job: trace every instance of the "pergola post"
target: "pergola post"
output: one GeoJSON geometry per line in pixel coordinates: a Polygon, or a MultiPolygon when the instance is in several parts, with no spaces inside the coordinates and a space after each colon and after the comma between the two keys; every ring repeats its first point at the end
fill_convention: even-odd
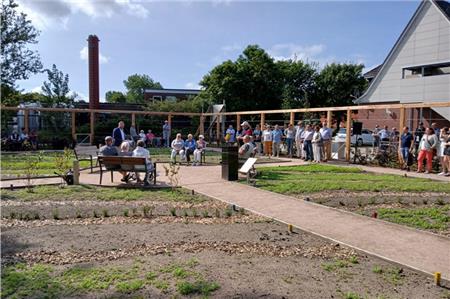
{"type": "Polygon", "coordinates": [[[27,110],[24,110],[24,128],[26,133],[29,134],[29,110],[25,109],[27,110]]]}
{"type": "Polygon", "coordinates": [[[220,114],[217,114],[216,121],[216,139],[219,146],[221,140],[220,127],[220,114]]]}
{"type": "Polygon", "coordinates": [[[92,145],[94,142],[94,135],[95,127],[94,129],[95,123],[95,114],[96,113],[92,112],[90,114],[90,144],[92,145]]]}
{"type": "Polygon", "coordinates": [[[135,115],[136,117],[135,113],[132,113],[131,116],[131,125],[135,127],[136,129],[136,119],[135,115]]]}
{"type": "Polygon", "coordinates": [[[403,129],[404,126],[405,128],[406,120],[406,114],[405,107],[401,107],[400,109],[399,126],[399,132],[401,133],[403,129]]]}
{"type": "Polygon", "coordinates": [[[346,128],[346,133],[345,152],[345,158],[348,163],[350,161],[351,143],[351,109],[347,109],[346,128]]]}
{"type": "Polygon", "coordinates": [[[200,116],[200,126],[199,131],[200,135],[204,135],[204,124],[205,118],[202,114],[202,116],[200,116]]]}
{"type": "Polygon", "coordinates": [[[327,124],[328,128],[332,128],[332,112],[333,111],[329,110],[327,112],[327,124]]]}
{"type": "Polygon", "coordinates": [[[264,130],[265,120],[265,113],[261,113],[261,117],[260,121],[261,125],[261,130],[264,130]]]}
{"type": "Polygon", "coordinates": [[[236,117],[236,131],[240,125],[241,121],[241,117],[240,114],[237,114],[236,117]]]}
{"type": "Polygon", "coordinates": [[[75,112],[72,111],[71,114],[71,127],[72,139],[75,140],[76,140],[76,116],[75,112]]]}
{"type": "Polygon", "coordinates": [[[295,119],[295,112],[290,112],[290,122],[289,123],[293,125],[294,125],[295,119]]]}

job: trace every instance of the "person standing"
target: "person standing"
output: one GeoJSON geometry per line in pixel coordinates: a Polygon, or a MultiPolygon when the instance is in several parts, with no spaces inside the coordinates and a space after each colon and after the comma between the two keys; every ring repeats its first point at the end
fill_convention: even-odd
{"type": "Polygon", "coordinates": [[[287,153],[287,154],[289,158],[292,158],[293,150],[293,144],[295,136],[295,130],[293,124],[288,124],[288,126],[284,131],[286,137],[287,153]]]}
{"type": "Polygon", "coordinates": [[[281,144],[283,132],[280,130],[278,125],[275,125],[274,129],[272,132],[272,147],[273,157],[279,157],[280,148],[280,144],[281,144]]]}
{"type": "Polygon", "coordinates": [[[308,124],[304,132],[304,139],[303,144],[304,142],[305,157],[305,161],[309,161],[307,160],[313,161],[314,157],[313,158],[312,140],[314,132],[312,129],[311,125],[308,124]]]}
{"type": "Polygon", "coordinates": [[[404,169],[408,171],[410,170],[409,164],[408,163],[411,149],[413,146],[413,137],[411,133],[409,132],[409,128],[404,126],[402,135],[400,137],[400,150],[402,161],[402,169],[404,169]]]}
{"type": "Polygon", "coordinates": [[[297,158],[301,158],[303,157],[302,152],[303,154],[303,142],[302,135],[304,131],[304,126],[303,122],[299,121],[297,126],[295,128],[295,138],[296,150],[297,158]]]}
{"type": "Polygon", "coordinates": [[[255,128],[253,131],[253,140],[255,144],[256,148],[258,154],[261,154],[262,151],[261,146],[261,142],[262,132],[259,124],[258,123],[255,127],[255,128]]]}
{"type": "Polygon", "coordinates": [[[264,155],[268,156],[270,159],[270,157],[272,154],[272,142],[273,138],[272,137],[272,133],[268,124],[266,124],[265,129],[262,134],[263,145],[264,147],[264,155]]]}
{"type": "Polygon", "coordinates": [[[225,137],[226,142],[232,144],[236,142],[236,132],[233,127],[233,125],[229,125],[229,126],[225,133],[225,137]]]}
{"type": "Polygon", "coordinates": [[[112,133],[112,136],[114,140],[114,147],[115,145],[118,149],[119,148],[121,144],[125,139],[125,134],[124,130],[125,124],[123,121],[119,121],[118,125],[119,126],[115,128],[112,133]]]}
{"type": "Polygon", "coordinates": [[[418,168],[417,172],[419,173],[422,171],[423,161],[425,159],[426,159],[427,165],[427,170],[425,171],[426,175],[432,171],[432,161],[434,153],[434,149],[435,150],[438,143],[438,139],[434,133],[434,130],[431,128],[427,128],[420,142],[419,147],[418,164],[418,168]]]}
{"type": "Polygon", "coordinates": [[[446,136],[446,140],[441,143],[441,147],[443,147],[443,153],[444,157],[443,160],[445,167],[443,170],[444,174],[443,175],[447,177],[449,177],[450,175],[450,134],[449,127],[448,129],[447,127],[443,129],[447,129],[446,136]],[[447,170],[445,173],[445,168],[447,170]]]}
{"type": "Polygon", "coordinates": [[[323,151],[322,156],[324,162],[327,162],[329,158],[330,160],[331,158],[331,146],[332,132],[331,128],[329,128],[327,123],[326,121],[322,123],[322,128],[320,128],[320,133],[322,138],[323,148],[322,146],[323,151]]]}
{"type": "Polygon", "coordinates": [[[147,134],[146,135],[147,144],[149,147],[154,145],[153,143],[155,136],[152,132],[152,131],[153,130],[149,129],[147,134]]]}
{"type": "Polygon", "coordinates": [[[316,125],[314,129],[314,131],[311,142],[313,149],[313,158],[315,162],[320,163],[322,159],[323,145],[322,136],[320,132],[320,126],[318,125],[316,125]]]}
{"type": "Polygon", "coordinates": [[[378,123],[375,127],[374,131],[372,132],[373,142],[373,147],[375,148],[379,148],[380,146],[380,138],[379,133],[380,131],[378,123]]]}
{"type": "Polygon", "coordinates": [[[165,119],[164,124],[162,130],[163,131],[163,135],[164,145],[165,147],[169,147],[170,142],[171,128],[167,119],[166,121],[165,119]]]}
{"type": "Polygon", "coordinates": [[[442,171],[438,175],[444,176],[448,176],[450,170],[448,167],[448,163],[446,160],[446,153],[445,155],[446,149],[446,145],[449,141],[450,140],[450,136],[448,131],[449,127],[445,127],[441,129],[439,137],[439,147],[437,151],[437,154],[440,160],[441,165],[442,167],[442,171]]]}
{"type": "Polygon", "coordinates": [[[423,122],[420,122],[418,127],[417,128],[414,133],[414,142],[415,150],[418,154],[419,149],[419,145],[422,138],[424,134],[426,129],[425,128],[423,124],[423,122]]]}
{"type": "Polygon", "coordinates": [[[388,147],[390,139],[391,134],[390,133],[388,129],[388,126],[384,126],[384,128],[383,129],[379,131],[380,141],[380,146],[382,150],[386,150],[388,147]]]}

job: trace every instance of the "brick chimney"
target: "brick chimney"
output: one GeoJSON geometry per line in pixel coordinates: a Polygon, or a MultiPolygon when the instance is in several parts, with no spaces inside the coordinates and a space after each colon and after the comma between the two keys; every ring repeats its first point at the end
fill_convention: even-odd
{"type": "Polygon", "coordinates": [[[99,109],[99,38],[95,35],[89,35],[88,40],[88,54],[89,76],[89,109],[99,109]]]}

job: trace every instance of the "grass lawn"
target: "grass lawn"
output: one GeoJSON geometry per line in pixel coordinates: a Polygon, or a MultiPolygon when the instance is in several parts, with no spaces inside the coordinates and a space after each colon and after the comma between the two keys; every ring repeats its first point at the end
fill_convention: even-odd
{"type": "Polygon", "coordinates": [[[199,195],[193,195],[185,189],[169,189],[151,190],[131,189],[109,188],[104,188],[85,185],[75,185],[73,186],[66,186],[63,188],[56,186],[40,186],[36,187],[30,192],[26,189],[18,189],[13,191],[7,190],[2,190],[2,200],[28,201],[49,200],[82,200],[103,201],[124,200],[126,201],[141,200],[184,202],[197,203],[207,201],[207,198],[199,195]]]}
{"type": "Polygon", "coordinates": [[[386,208],[382,208],[378,209],[379,218],[392,222],[400,224],[404,224],[413,227],[428,230],[443,230],[447,229],[450,223],[450,206],[443,206],[441,207],[431,207],[411,209],[401,208],[392,208],[388,209],[386,208]]]}
{"type": "Polygon", "coordinates": [[[427,191],[434,192],[450,192],[450,184],[444,182],[434,181],[427,179],[404,177],[396,175],[386,174],[379,174],[364,172],[358,168],[352,167],[342,167],[331,165],[322,165],[313,164],[301,166],[286,166],[262,168],[257,178],[256,186],[263,189],[284,194],[298,194],[337,190],[360,191],[358,192],[366,191],[421,192],[427,191]]]}

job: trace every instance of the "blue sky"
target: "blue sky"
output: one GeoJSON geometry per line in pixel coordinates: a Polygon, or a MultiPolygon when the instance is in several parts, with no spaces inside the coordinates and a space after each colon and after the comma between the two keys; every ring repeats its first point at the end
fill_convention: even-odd
{"type": "MultiPolygon", "coordinates": [[[[107,90],[124,90],[123,81],[127,76],[135,73],[147,74],[167,88],[197,88],[202,77],[216,65],[227,59],[236,59],[247,44],[258,44],[277,59],[297,58],[305,60],[316,61],[323,65],[330,62],[347,62],[364,63],[368,69],[382,62],[418,6],[420,1],[362,1],[344,2],[340,1],[322,2],[243,2],[225,1],[203,2],[186,1],[180,2],[161,2],[114,0],[103,1],[69,0],[18,0],[19,5],[27,13],[35,26],[41,30],[37,49],[46,68],[50,68],[53,63],[61,70],[70,75],[70,88],[84,98],[88,97],[88,84],[86,54],[87,38],[89,34],[96,34],[100,40],[101,63],[100,68],[100,92],[102,100],[107,90]]],[[[29,80],[17,82],[20,87],[28,91],[39,89],[46,77],[41,74],[32,76],[29,80]]]]}

